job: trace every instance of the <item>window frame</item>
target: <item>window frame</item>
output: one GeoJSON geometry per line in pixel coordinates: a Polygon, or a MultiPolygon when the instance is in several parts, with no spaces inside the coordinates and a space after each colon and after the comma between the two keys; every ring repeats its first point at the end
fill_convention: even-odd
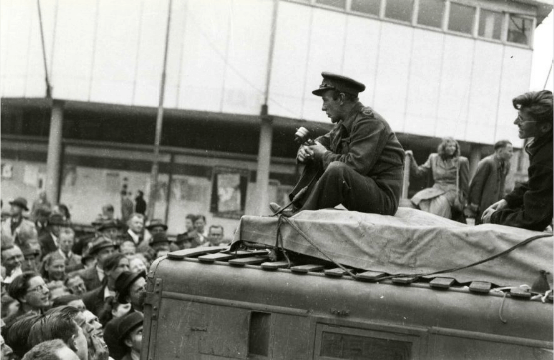
{"type": "Polygon", "coordinates": [[[502,7],[497,7],[493,4],[483,4],[469,0],[444,0],[443,16],[441,22],[441,27],[433,27],[417,23],[420,8],[419,3],[426,0],[413,0],[413,4],[411,21],[406,21],[385,17],[387,2],[389,0],[380,0],[380,6],[378,15],[352,10],[352,0],[345,0],[345,8],[340,8],[322,4],[315,2],[318,0],[277,0],[328,10],[381,21],[433,31],[460,37],[471,38],[478,40],[533,50],[533,44],[537,20],[531,10],[527,11],[518,12],[502,7]],[[473,8],[475,9],[474,13],[471,33],[466,33],[449,30],[450,15],[452,7],[452,3],[473,8]],[[501,26],[501,40],[479,36],[479,25],[481,9],[494,12],[501,13],[504,17],[501,26]],[[508,31],[508,22],[511,15],[531,20],[533,24],[527,44],[523,44],[507,41],[508,31]]]}
{"type": "Polygon", "coordinates": [[[479,6],[479,15],[476,20],[478,24],[477,25],[477,33],[476,35],[478,39],[500,43],[504,42],[507,35],[506,20],[506,16],[507,12],[492,8],[485,6],[479,6]],[[479,36],[479,25],[481,13],[482,10],[498,13],[501,15],[501,22],[500,39],[490,38],[483,36],[479,36]]]}

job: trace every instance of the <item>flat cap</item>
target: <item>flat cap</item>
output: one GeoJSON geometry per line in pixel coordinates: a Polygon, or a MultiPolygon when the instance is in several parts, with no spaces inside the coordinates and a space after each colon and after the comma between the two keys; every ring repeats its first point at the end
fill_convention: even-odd
{"type": "Polygon", "coordinates": [[[27,206],[27,201],[26,199],[22,197],[19,197],[8,203],[11,205],[15,205],[20,207],[26,211],[28,211],[29,210],[27,206]]]}
{"type": "Polygon", "coordinates": [[[125,271],[120,274],[117,278],[115,282],[115,289],[117,293],[117,298],[116,300],[120,303],[126,303],[125,298],[128,294],[131,286],[138,278],[142,277],[146,278],[146,273],[143,269],[143,271],[136,272],[134,273],[129,271],[125,271]]]}
{"type": "Polygon", "coordinates": [[[104,237],[100,236],[92,241],[90,245],[90,249],[88,253],[89,255],[93,255],[97,253],[100,250],[104,248],[113,247],[115,248],[115,243],[112,241],[104,237]]]}
{"type": "Polygon", "coordinates": [[[321,96],[328,90],[337,90],[340,92],[356,95],[361,92],[365,91],[365,85],[351,78],[344,76],[328,72],[322,72],[323,81],[317,90],[312,91],[312,93],[317,96],[321,96]]]}

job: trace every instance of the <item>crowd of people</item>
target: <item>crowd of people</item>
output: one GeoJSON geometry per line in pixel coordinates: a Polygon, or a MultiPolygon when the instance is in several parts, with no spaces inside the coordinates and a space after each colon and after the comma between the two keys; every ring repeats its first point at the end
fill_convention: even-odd
{"type": "Polygon", "coordinates": [[[10,202],[10,214],[3,214],[1,233],[2,286],[1,291],[1,331],[2,359],[67,359],[92,360],[97,359],[134,360],[139,358],[141,349],[143,310],[146,294],[146,275],[152,262],[170,251],[201,246],[216,246],[224,244],[223,226],[213,225],[207,228],[205,216],[188,214],[185,219],[186,231],[171,241],[167,234],[168,226],[157,218],[145,223],[145,216],[137,212],[129,213],[126,224],[114,217],[114,207],[110,205],[103,206],[101,215],[93,222],[94,234],[86,233],[78,237],[72,227],[70,211],[64,204],[52,208],[44,196],[40,195],[30,212],[25,198],[19,197],[10,202]]]}

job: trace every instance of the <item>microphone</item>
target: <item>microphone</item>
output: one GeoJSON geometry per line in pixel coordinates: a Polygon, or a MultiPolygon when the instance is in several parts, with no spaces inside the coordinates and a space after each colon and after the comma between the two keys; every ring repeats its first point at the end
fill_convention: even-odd
{"type": "Polygon", "coordinates": [[[300,145],[304,144],[307,145],[315,145],[315,141],[310,138],[309,130],[304,127],[301,127],[296,130],[294,141],[300,145]]]}

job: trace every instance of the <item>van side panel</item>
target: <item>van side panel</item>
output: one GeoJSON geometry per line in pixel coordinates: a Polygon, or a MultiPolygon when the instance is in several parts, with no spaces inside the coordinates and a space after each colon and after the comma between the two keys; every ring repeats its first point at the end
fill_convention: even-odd
{"type": "Polygon", "coordinates": [[[438,360],[448,359],[453,360],[489,359],[516,360],[528,359],[539,360],[552,360],[553,356],[552,350],[544,349],[533,347],[496,342],[464,338],[453,336],[434,335],[430,337],[430,344],[429,359],[438,360]]]}

